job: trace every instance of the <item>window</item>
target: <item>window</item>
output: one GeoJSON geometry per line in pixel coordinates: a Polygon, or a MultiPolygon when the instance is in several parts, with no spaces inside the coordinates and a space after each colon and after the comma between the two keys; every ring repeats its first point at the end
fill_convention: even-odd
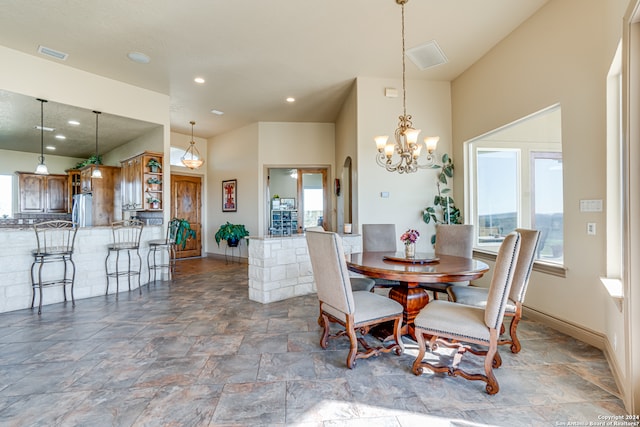
{"type": "Polygon", "coordinates": [[[563,264],[563,195],[561,129],[561,110],[558,105],[537,113],[471,141],[467,142],[468,156],[467,178],[470,190],[467,195],[468,222],[474,224],[476,234],[475,249],[496,253],[505,235],[517,228],[533,228],[541,231],[541,237],[536,258],[547,262],[563,264]]]}
{"type": "Polygon", "coordinates": [[[12,175],[0,175],[0,218],[5,218],[12,217],[13,211],[13,186],[12,175]]]}

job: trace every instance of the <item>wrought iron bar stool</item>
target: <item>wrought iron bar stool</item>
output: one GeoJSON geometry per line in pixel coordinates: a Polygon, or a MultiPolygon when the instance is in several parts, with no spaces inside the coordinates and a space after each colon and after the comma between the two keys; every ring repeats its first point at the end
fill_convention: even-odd
{"type": "MultiPolygon", "coordinates": [[[[75,266],[72,258],[77,229],[76,224],[70,221],[55,220],[44,222],[34,225],[37,242],[37,249],[33,250],[34,261],[31,267],[32,289],[32,301],[31,308],[33,309],[35,301],[36,287],[39,291],[39,299],[38,314],[40,315],[42,310],[43,288],[56,285],[62,285],[63,289],[64,301],[67,301],[66,285],[70,285],[70,290],[72,306],[75,306],[74,292],[75,266]],[[57,274],[49,274],[43,280],[43,265],[55,262],[63,264],[61,277],[56,278],[57,274]],[[38,268],[37,281],[35,274],[36,265],[38,268]]],[[[58,273],[58,271],[52,271],[49,273],[58,273]]]]}
{"type": "Polygon", "coordinates": [[[156,239],[148,242],[149,247],[149,251],[147,255],[147,262],[149,274],[149,278],[148,281],[151,282],[151,273],[153,270],[153,281],[156,282],[156,271],[164,268],[168,269],[169,280],[171,280],[175,271],[176,255],[176,239],[180,223],[175,220],[170,220],[167,226],[166,237],[163,239],[156,239]],[[162,256],[164,251],[167,251],[168,259],[167,263],[157,263],[157,257],[159,252],[162,256]]]}
{"type": "Polygon", "coordinates": [[[110,278],[116,278],[116,298],[119,291],[119,277],[127,277],[129,290],[131,290],[131,276],[138,276],[138,287],[141,295],[140,279],[142,266],[142,260],[139,251],[143,225],[143,221],[131,220],[116,221],[112,223],[112,228],[113,242],[107,246],[108,252],[105,262],[105,266],[107,277],[107,287],[105,295],[108,295],[110,278]],[[126,252],[127,256],[126,270],[120,270],[120,252],[126,252]],[[111,271],[109,267],[109,257],[115,252],[115,262],[111,271]],[[137,268],[135,268],[135,260],[132,266],[132,251],[138,259],[137,268]]]}

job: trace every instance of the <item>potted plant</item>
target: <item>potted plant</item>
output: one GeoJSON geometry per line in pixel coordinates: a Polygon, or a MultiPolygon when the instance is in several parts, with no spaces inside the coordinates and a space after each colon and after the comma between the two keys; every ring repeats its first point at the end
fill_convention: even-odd
{"type": "Polygon", "coordinates": [[[151,177],[147,179],[147,183],[149,184],[151,189],[157,189],[159,184],[162,184],[162,180],[156,177],[151,177]]]}
{"type": "Polygon", "coordinates": [[[250,232],[248,232],[243,224],[232,224],[227,221],[226,224],[221,225],[217,232],[215,234],[215,238],[216,242],[219,246],[221,240],[226,240],[229,247],[237,247],[241,239],[248,236],[250,232]]]}
{"type": "Polygon", "coordinates": [[[180,218],[174,218],[169,221],[170,236],[175,236],[174,241],[177,246],[181,246],[183,250],[186,246],[188,239],[196,237],[196,231],[190,228],[190,224],[186,219],[180,218]]]}
{"type": "Polygon", "coordinates": [[[160,201],[159,199],[154,196],[151,196],[147,198],[147,201],[150,205],[152,209],[159,209],[160,201]]]}
{"type": "Polygon", "coordinates": [[[157,159],[153,158],[152,158],[148,161],[147,165],[148,166],[151,173],[155,173],[159,172],[162,167],[162,165],[157,159]]]}
{"type": "MultiPolygon", "coordinates": [[[[433,205],[426,208],[423,213],[423,219],[426,224],[432,221],[436,224],[440,223],[447,224],[462,224],[462,219],[460,210],[455,205],[454,199],[448,194],[452,191],[448,186],[448,178],[453,178],[454,170],[454,165],[452,160],[446,152],[442,157],[442,165],[433,165],[432,168],[439,169],[437,184],[437,193],[434,198],[433,205]]],[[[431,238],[431,243],[435,245],[435,233],[431,238]]]]}

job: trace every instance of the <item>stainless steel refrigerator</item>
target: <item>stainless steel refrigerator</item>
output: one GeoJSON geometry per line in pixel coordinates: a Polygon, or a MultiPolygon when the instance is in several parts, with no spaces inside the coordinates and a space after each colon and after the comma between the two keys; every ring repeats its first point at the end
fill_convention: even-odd
{"type": "Polygon", "coordinates": [[[72,217],[72,221],[78,224],[79,227],[85,227],[92,226],[92,194],[88,193],[78,194],[73,196],[72,217]]]}

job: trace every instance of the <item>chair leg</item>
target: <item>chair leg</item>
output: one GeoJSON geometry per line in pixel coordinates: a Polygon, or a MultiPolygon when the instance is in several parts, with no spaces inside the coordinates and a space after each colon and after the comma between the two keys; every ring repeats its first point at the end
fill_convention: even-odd
{"type": "Polygon", "coordinates": [[[495,376],[493,372],[493,366],[495,362],[495,357],[497,354],[497,342],[492,342],[489,347],[489,348],[485,357],[484,364],[486,379],[487,384],[485,388],[486,392],[491,395],[498,393],[499,389],[499,385],[495,376]]]}
{"type": "Polygon", "coordinates": [[[512,353],[516,353],[520,352],[521,348],[521,345],[516,332],[517,326],[519,322],[521,316],[515,315],[511,321],[510,326],[510,334],[512,342],[510,349],[512,353]]]}
{"type": "Polygon", "coordinates": [[[75,280],[75,275],[76,269],[75,264],[70,256],[69,260],[72,266],[71,288],[71,291],[72,307],[75,307],[74,288],[75,280]]]}
{"type": "Polygon", "coordinates": [[[353,316],[349,315],[346,322],[346,329],[345,331],[349,339],[350,343],[350,349],[349,353],[347,357],[347,367],[352,370],[356,364],[355,360],[357,355],[358,346],[358,342],[355,330],[353,326],[353,316]]]}
{"type": "Polygon", "coordinates": [[[424,335],[421,331],[417,330],[415,332],[419,351],[414,362],[412,366],[412,371],[415,375],[420,376],[423,372],[422,361],[426,353],[426,345],[424,335]]]}
{"type": "Polygon", "coordinates": [[[319,320],[320,325],[323,327],[323,331],[320,342],[320,346],[324,349],[328,348],[327,347],[327,343],[329,335],[329,320],[327,316],[323,313],[321,312],[319,320]]]}
{"type": "Polygon", "coordinates": [[[402,355],[404,352],[404,344],[402,340],[401,327],[401,323],[402,323],[400,318],[397,318],[394,322],[394,338],[398,346],[395,350],[396,355],[402,355]]]}
{"type": "Polygon", "coordinates": [[[35,283],[34,269],[36,264],[35,260],[32,264],[31,269],[32,289],[32,298],[31,309],[33,309],[35,301],[35,291],[36,281],[35,283]]]}

